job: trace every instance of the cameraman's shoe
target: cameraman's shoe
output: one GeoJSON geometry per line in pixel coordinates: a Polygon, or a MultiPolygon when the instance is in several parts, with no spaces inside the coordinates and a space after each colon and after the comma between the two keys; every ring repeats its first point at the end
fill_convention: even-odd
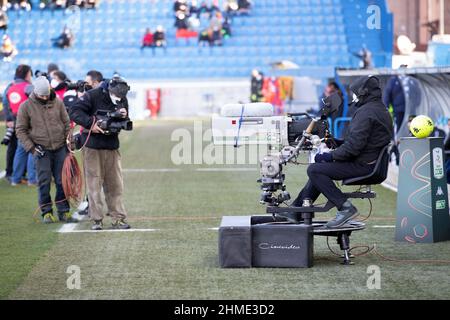
{"type": "Polygon", "coordinates": [[[44,214],[42,220],[43,223],[46,224],[56,223],[57,221],[56,217],[52,214],[54,213],[49,212],[49,213],[44,214]]]}
{"type": "Polygon", "coordinates": [[[129,224],[122,219],[121,219],[112,223],[112,228],[115,229],[129,229],[132,227],[129,224]]]}
{"type": "Polygon", "coordinates": [[[78,211],[78,215],[80,215],[85,216],[89,214],[89,209],[88,207],[82,210],[78,211]]]}
{"type": "Polygon", "coordinates": [[[67,212],[63,213],[58,213],[59,221],[66,223],[77,223],[78,221],[78,220],[73,218],[71,213],[70,212],[67,212]]]}
{"type": "Polygon", "coordinates": [[[346,223],[359,215],[357,208],[351,204],[351,202],[347,200],[342,206],[341,210],[338,211],[335,218],[329,221],[325,226],[328,228],[337,228],[342,227],[346,223]]]}
{"type": "Polygon", "coordinates": [[[91,230],[98,231],[103,230],[103,225],[102,220],[95,220],[93,226],[92,224],[91,230]]]}

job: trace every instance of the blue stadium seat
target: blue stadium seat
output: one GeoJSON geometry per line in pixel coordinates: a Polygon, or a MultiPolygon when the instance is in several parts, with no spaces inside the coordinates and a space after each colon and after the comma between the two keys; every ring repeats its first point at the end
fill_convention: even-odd
{"type": "MultiPolygon", "coordinates": [[[[65,68],[73,80],[82,77],[86,69],[95,67],[110,74],[116,69],[133,79],[158,78],[235,77],[243,76],[247,77],[252,68],[257,67],[265,68],[271,62],[285,59],[295,61],[301,66],[336,66],[349,67],[353,64],[349,47],[354,51],[364,43],[376,54],[382,54],[380,35],[365,30],[361,19],[366,14],[360,1],[352,0],[259,0],[254,2],[254,8],[250,15],[234,17],[232,23],[233,37],[224,41],[224,47],[206,48],[197,47],[197,38],[188,41],[175,39],[176,30],[173,25],[172,1],[164,0],[118,0],[101,2],[97,10],[82,10],[80,14],[81,28],[74,31],[76,40],[73,48],[66,50],[52,49],[50,38],[58,36],[67,20],[62,11],[58,11],[53,14],[49,11],[33,11],[17,16],[11,13],[8,33],[16,44],[20,52],[14,63],[28,62],[44,68],[49,61],[55,61],[65,68]],[[167,51],[158,48],[153,56],[150,49],[140,52],[139,48],[145,28],[149,27],[154,31],[157,25],[165,27],[168,46],[167,51]]],[[[1,78],[9,80],[12,76],[6,72],[1,72],[1,78]]],[[[0,70],[9,70],[11,65],[2,64],[0,70]]],[[[202,25],[206,27],[210,21],[203,21],[202,25]]],[[[382,0],[370,0],[375,3],[382,0]]]]}

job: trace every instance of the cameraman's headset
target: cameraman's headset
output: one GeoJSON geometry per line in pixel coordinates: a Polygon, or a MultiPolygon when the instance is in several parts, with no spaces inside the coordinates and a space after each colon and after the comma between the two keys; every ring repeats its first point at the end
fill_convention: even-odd
{"type": "Polygon", "coordinates": [[[379,87],[380,85],[380,81],[378,77],[372,75],[368,75],[366,80],[361,84],[363,85],[359,87],[355,93],[359,100],[359,97],[364,97],[368,95],[369,94],[369,90],[366,86],[368,82],[371,79],[375,79],[377,82],[379,87]]]}
{"type": "Polygon", "coordinates": [[[127,93],[131,89],[127,82],[122,77],[118,76],[114,76],[109,82],[108,84],[108,88],[113,88],[113,89],[120,85],[124,85],[126,87],[127,91],[127,93]]]}

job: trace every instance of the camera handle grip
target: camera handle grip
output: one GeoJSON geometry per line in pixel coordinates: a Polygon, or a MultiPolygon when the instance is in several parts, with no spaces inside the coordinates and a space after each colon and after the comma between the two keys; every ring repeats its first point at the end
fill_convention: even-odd
{"type": "Polygon", "coordinates": [[[305,133],[310,134],[311,134],[314,129],[315,125],[317,121],[318,120],[313,119],[312,120],[305,131],[305,133]]]}
{"type": "Polygon", "coordinates": [[[281,164],[286,164],[295,157],[297,156],[307,137],[311,135],[311,133],[313,130],[317,121],[316,119],[312,119],[306,130],[305,130],[301,139],[296,146],[294,150],[290,156],[285,159],[281,161],[281,164]]]}

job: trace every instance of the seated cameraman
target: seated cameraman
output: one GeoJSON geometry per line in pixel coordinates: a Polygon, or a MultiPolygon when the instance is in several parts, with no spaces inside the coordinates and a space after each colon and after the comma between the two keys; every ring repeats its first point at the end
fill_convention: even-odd
{"type": "Polygon", "coordinates": [[[356,79],[350,86],[350,90],[354,93],[354,99],[357,109],[349,125],[345,140],[334,150],[328,153],[316,154],[315,163],[309,166],[307,172],[309,180],[292,205],[297,206],[302,206],[305,200],[315,201],[321,193],[337,207],[338,211],[336,217],[325,225],[329,228],[335,228],[340,227],[358,215],[358,211],[335,184],[333,180],[340,180],[367,175],[372,172],[382,148],[390,143],[393,132],[392,119],[386,107],[382,102],[382,93],[378,78],[371,76],[356,79]]]}
{"type": "Polygon", "coordinates": [[[120,112],[125,120],[128,115],[128,102],[126,96],[130,88],[125,80],[119,77],[115,77],[109,81],[104,81],[100,86],[85,93],[70,109],[70,116],[73,121],[83,127],[83,142],[87,141],[83,151],[84,159],[84,165],[89,203],[89,216],[94,222],[92,229],[100,231],[103,227],[103,201],[101,193],[103,188],[109,215],[113,218],[113,228],[120,229],[129,229],[130,227],[125,220],[127,216],[122,199],[123,191],[123,182],[120,159],[118,133],[107,133],[100,127],[98,122],[93,123],[98,110],[116,112],[120,112]],[[88,139],[89,128],[93,129],[88,139]]]}

